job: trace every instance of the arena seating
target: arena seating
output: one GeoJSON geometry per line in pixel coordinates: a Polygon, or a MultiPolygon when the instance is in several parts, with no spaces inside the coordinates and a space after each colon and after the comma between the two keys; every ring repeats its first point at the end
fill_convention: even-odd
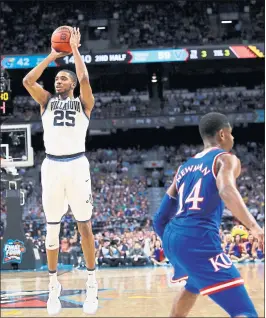
{"type": "MultiPolygon", "coordinates": [[[[191,92],[185,89],[181,90],[165,90],[163,99],[159,108],[153,107],[149,107],[150,103],[149,97],[147,92],[139,92],[133,91],[124,97],[118,92],[95,93],[95,106],[92,113],[92,118],[96,119],[100,119],[120,117],[135,117],[144,116],[167,115],[176,115],[181,113],[188,114],[204,113],[207,111],[220,111],[224,112],[245,111],[264,108],[264,85],[257,86],[252,89],[248,89],[244,87],[226,87],[199,89],[193,92],[191,92]]],[[[39,105],[29,96],[16,96],[13,101],[15,107],[12,120],[18,120],[29,121],[40,120],[40,112],[39,105]]]]}
{"type": "MultiPolygon", "coordinates": [[[[121,1],[81,2],[71,2],[64,6],[60,3],[37,2],[31,7],[19,2],[1,2],[1,9],[3,13],[0,19],[1,27],[0,35],[2,39],[8,38],[8,41],[0,41],[0,51],[5,54],[32,53],[44,53],[50,50],[50,35],[59,26],[58,21],[63,25],[80,26],[82,33],[82,43],[94,39],[111,39],[109,47],[124,47],[174,47],[182,45],[232,43],[246,43],[252,41],[264,41],[264,6],[259,4],[247,2],[250,13],[249,18],[242,16],[236,25],[231,28],[223,26],[219,23],[215,26],[211,25],[207,12],[208,8],[217,14],[215,4],[198,1],[189,1],[185,0],[179,1],[158,2],[158,1],[146,3],[136,1],[131,2],[121,1]],[[105,19],[115,21],[117,31],[108,32],[95,29],[93,36],[89,33],[88,24],[89,19],[105,19]],[[113,38],[109,38],[109,33],[113,33],[113,38]]],[[[235,7],[236,12],[242,12],[241,3],[235,7]]]]}

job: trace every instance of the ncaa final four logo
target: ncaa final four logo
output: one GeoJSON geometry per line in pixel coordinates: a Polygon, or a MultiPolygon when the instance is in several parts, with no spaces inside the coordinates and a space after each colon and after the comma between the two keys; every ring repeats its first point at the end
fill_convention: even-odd
{"type": "Polygon", "coordinates": [[[4,246],[4,253],[3,264],[6,263],[12,262],[15,263],[21,263],[22,259],[22,254],[25,253],[26,249],[23,242],[22,242],[18,240],[12,240],[10,238],[4,246]]]}

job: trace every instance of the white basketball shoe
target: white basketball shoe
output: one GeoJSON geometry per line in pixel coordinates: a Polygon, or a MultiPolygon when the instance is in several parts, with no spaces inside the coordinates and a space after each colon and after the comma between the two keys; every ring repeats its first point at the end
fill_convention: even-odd
{"type": "Polygon", "coordinates": [[[86,314],[95,314],[98,308],[98,285],[97,281],[93,281],[95,282],[87,282],[86,285],[86,297],[85,301],[83,305],[83,312],[86,314]]]}
{"type": "Polygon", "coordinates": [[[62,289],[61,285],[58,281],[56,285],[53,285],[49,284],[49,297],[47,303],[47,310],[49,315],[54,315],[58,314],[61,310],[61,303],[59,299],[61,293],[61,289],[62,289]]]}

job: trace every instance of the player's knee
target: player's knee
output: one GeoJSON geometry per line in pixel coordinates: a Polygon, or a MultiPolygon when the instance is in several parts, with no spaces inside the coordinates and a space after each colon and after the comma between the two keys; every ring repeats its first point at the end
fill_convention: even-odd
{"type": "Polygon", "coordinates": [[[50,250],[54,250],[58,248],[59,248],[59,239],[60,227],[60,223],[58,224],[47,224],[47,231],[45,243],[46,247],[46,249],[50,250]]]}
{"type": "Polygon", "coordinates": [[[81,237],[86,238],[91,238],[93,237],[92,226],[91,228],[91,223],[90,221],[85,223],[82,222],[78,222],[78,226],[79,232],[81,236],[81,237]]]}

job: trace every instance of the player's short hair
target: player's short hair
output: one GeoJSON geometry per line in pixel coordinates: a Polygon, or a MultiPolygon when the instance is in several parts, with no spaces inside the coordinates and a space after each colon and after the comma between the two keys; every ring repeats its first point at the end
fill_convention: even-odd
{"type": "Polygon", "coordinates": [[[224,115],[220,113],[215,112],[211,112],[203,116],[200,121],[199,126],[199,131],[202,138],[203,139],[209,138],[210,137],[214,137],[217,132],[222,129],[226,127],[230,128],[230,123],[227,117],[224,115]]]}
{"type": "Polygon", "coordinates": [[[72,71],[67,69],[63,69],[61,70],[57,73],[61,72],[65,72],[69,74],[73,81],[75,85],[75,87],[76,87],[78,79],[77,80],[77,75],[72,71]]]}

